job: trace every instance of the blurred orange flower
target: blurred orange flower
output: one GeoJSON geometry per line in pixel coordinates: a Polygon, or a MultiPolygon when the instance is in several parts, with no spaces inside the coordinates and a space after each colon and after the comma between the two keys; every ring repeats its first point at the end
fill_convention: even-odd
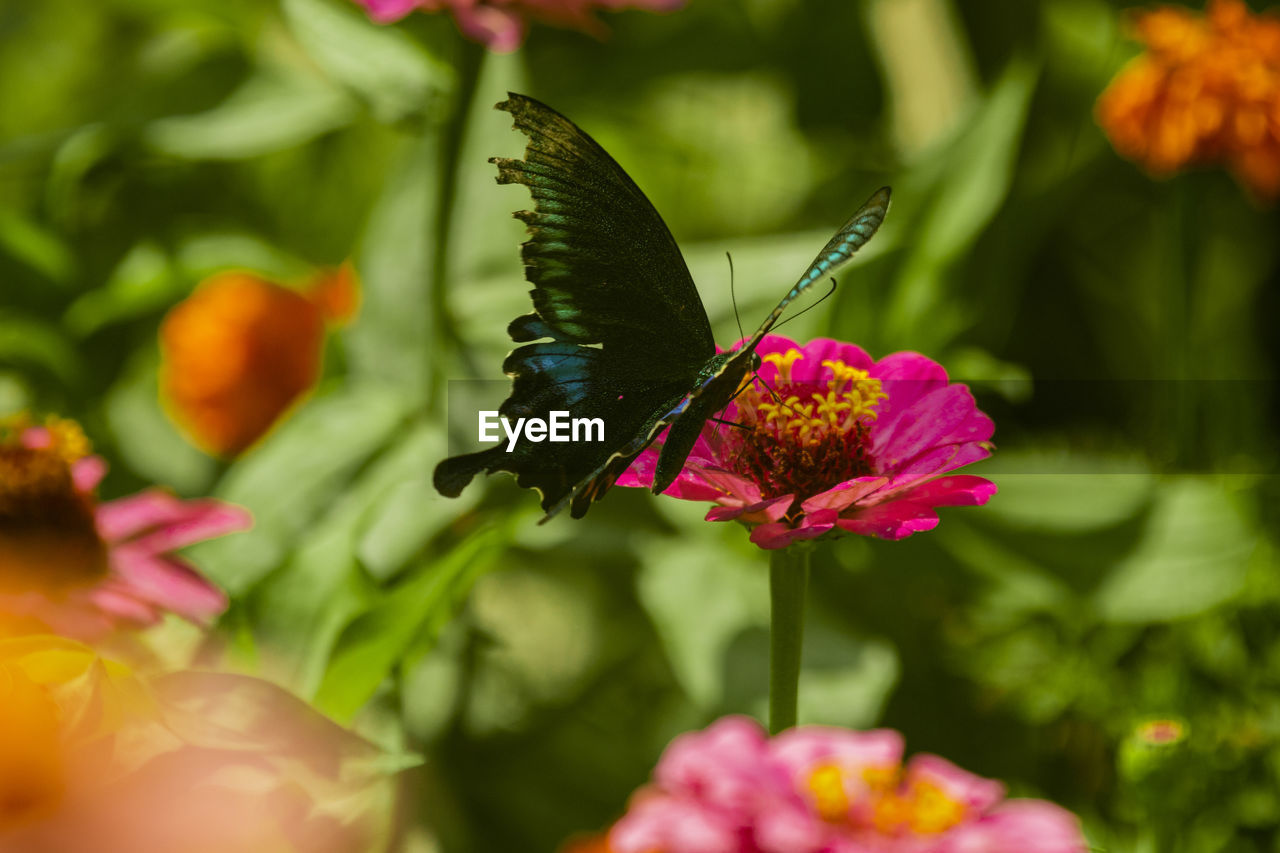
{"type": "Polygon", "coordinates": [[[373,848],[384,831],[390,796],[380,750],[331,722],[283,689],[254,677],[185,671],[147,679],[75,642],[48,635],[0,640],[0,853],[92,850],[98,853],[181,850],[190,853],[269,851],[308,853],[362,853],[373,848]]]}
{"type": "Polygon", "coordinates": [[[65,782],[63,774],[58,709],[47,692],[20,669],[0,663],[0,830],[39,819],[54,811],[61,801],[65,782]]]}
{"type": "MultiPolygon", "coordinates": [[[[47,635],[36,635],[0,641],[0,851],[25,849],[13,846],[15,838],[25,838],[43,822],[54,818],[65,806],[80,773],[72,763],[98,753],[103,742],[119,732],[128,720],[149,718],[151,707],[140,684],[125,667],[99,659],[92,650],[73,641],[47,635]]],[[[108,784],[113,780],[103,777],[95,765],[96,784],[108,784]]]]}
{"type": "Polygon", "coordinates": [[[315,384],[321,369],[325,323],[342,323],[352,318],[358,309],[359,289],[353,268],[348,263],[337,269],[324,271],[301,291],[290,289],[247,272],[220,273],[204,281],[192,295],[169,311],[160,329],[161,392],[172,417],[198,446],[212,455],[231,457],[240,454],[268,431],[284,412],[315,384]]]}
{"type": "Polygon", "coordinates": [[[1147,51],[1129,62],[1098,99],[1095,116],[1118,152],[1158,176],[1169,175],[1189,165],[1224,164],[1259,200],[1273,200],[1280,195],[1280,17],[1269,13],[1253,14],[1241,0],[1210,0],[1204,15],[1183,8],[1168,6],[1137,14],[1132,20],[1133,35],[1146,44],[1147,51]]]}

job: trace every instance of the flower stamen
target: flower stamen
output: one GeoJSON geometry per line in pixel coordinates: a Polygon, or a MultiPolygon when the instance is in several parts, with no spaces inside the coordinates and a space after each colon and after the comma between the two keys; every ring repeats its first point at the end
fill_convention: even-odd
{"type": "Polygon", "coordinates": [[[88,454],[90,445],[77,424],[52,418],[42,427],[32,427],[25,415],[0,420],[0,593],[19,593],[34,589],[53,593],[95,583],[108,573],[107,549],[96,529],[93,497],[77,490],[70,466],[88,454]]]}
{"type": "Polygon", "coordinates": [[[755,383],[746,389],[739,399],[739,416],[747,428],[728,440],[735,442],[733,457],[738,472],[762,485],[762,494],[766,499],[792,493],[800,501],[848,479],[873,474],[873,464],[864,447],[869,423],[877,417],[876,407],[887,395],[878,379],[871,378],[867,372],[838,360],[825,360],[820,364],[830,376],[821,382],[794,380],[793,368],[805,355],[794,347],[783,353],[768,353],[761,360],[776,367],[775,385],[762,391],[755,383]]]}

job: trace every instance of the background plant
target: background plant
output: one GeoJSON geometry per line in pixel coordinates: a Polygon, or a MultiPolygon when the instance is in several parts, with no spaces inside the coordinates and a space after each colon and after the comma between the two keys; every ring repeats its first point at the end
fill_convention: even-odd
{"type": "Polygon", "coordinates": [[[815,552],[800,721],[898,728],[912,745],[1081,813],[1094,845],[1107,850],[1276,850],[1280,827],[1280,613],[1276,529],[1277,218],[1216,169],[1156,182],[1114,154],[1092,116],[1098,93],[1140,46],[1124,37],[1120,5],[1091,0],[1028,3],[756,0],[739,4],[693,3],[677,14],[611,13],[608,41],[535,24],[522,50],[479,63],[464,126],[450,117],[473,52],[448,17],[416,14],[383,28],[343,0],[109,0],[91,5],[50,0],[0,6],[0,409],[56,412],[79,420],[112,467],[101,492],[111,499],[159,482],[186,496],[213,494],[253,510],[254,531],[199,547],[196,558],[233,600],[209,651],[274,679],[393,752],[420,751],[429,761],[403,776],[397,845],[448,850],[553,849],[574,831],[609,824],[672,736],[729,712],[762,713],[766,694],[767,580],[741,531],[700,523],[702,509],[618,489],[584,521],[535,527],[535,500],[503,480],[450,503],[431,490],[428,473],[450,444],[444,394],[428,401],[429,378],[497,378],[506,320],[525,310],[515,193],[494,187],[490,155],[516,156],[524,142],[491,107],[508,89],[531,92],[586,126],[648,193],[680,241],[722,344],[736,338],[723,251],[733,251],[741,315],[761,317],[870,188],[894,184],[895,212],[832,298],[785,330],[795,340],[828,333],[880,355],[908,347],[943,362],[996,420],[999,453],[973,470],[1001,489],[986,510],[950,513],[936,532],[896,544],[850,538],[815,552]],[[209,275],[233,268],[294,282],[351,258],[364,285],[360,318],[330,336],[321,383],[262,443],[232,463],[217,462],[187,444],[159,407],[157,331],[163,314],[209,275]],[[440,225],[440,161],[451,127],[461,127],[457,189],[440,225]],[[430,281],[444,280],[457,334],[439,335],[430,281]],[[1186,727],[1176,744],[1146,743],[1143,725],[1169,718],[1186,727]],[[444,234],[449,240],[443,279],[433,277],[444,234]]]}

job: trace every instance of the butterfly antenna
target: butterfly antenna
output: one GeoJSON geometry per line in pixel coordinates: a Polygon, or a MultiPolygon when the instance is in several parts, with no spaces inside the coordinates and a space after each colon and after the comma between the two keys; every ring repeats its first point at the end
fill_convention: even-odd
{"type": "Polygon", "coordinates": [[[780,322],[774,326],[774,330],[781,328],[791,321],[796,319],[819,305],[833,294],[837,286],[836,278],[831,278],[831,286],[827,293],[807,307],[788,318],[780,322]]]}
{"type": "Polygon", "coordinates": [[[776,403],[799,417],[805,417],[804,413],[798,411],[785,402],[778,390],[756,373],[755,379],[763,384],[773,397],[776,403]]]}
{"type": "Polygon", "coordinates": [[[729,264],[730,274],[731,299],[736,323],[739,331],[739,341],[746,338],[741,322],[736,301],[734,267],[731,255],[727,250],[726,255],[729,264]]]}

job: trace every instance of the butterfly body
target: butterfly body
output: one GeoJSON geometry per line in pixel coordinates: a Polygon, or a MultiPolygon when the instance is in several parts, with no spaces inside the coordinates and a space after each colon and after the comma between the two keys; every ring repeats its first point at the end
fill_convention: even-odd
{"type": "Polygon", "coordinates": [[[509,471],[521,486],[539,490],[548,519],[566,507],[580,518],[664,428],[670,427],[655,473],[654,492],[664,491],[678,475],[706,420],[727,406],[759,363],[755,350],[791,300],[851,256],[875,232],[887,209],[890,191],[881,188],[828,244],[751,338],[735,351],[718,353],[704,308],[675,241],[652,205],[616,162],[584,132],[556,111],[527,96],[513,94],[496,108],[510,112],[529,141],[524,159],[494,158],[500,183],[521,183],[530,189],[536,209],[514,214],[528,225],[530,238],[521,248],[535,312],[512,320],[507,332],[519,346],[507,356],[502,369],[513,379],[512,392],[498,412],[505,418],[546,417],[551,410],[604,420],[604,442],[521,443],[448,458],[437,467],[433,480],[440,493],[455,497],[479,472],[509,471]]]}

